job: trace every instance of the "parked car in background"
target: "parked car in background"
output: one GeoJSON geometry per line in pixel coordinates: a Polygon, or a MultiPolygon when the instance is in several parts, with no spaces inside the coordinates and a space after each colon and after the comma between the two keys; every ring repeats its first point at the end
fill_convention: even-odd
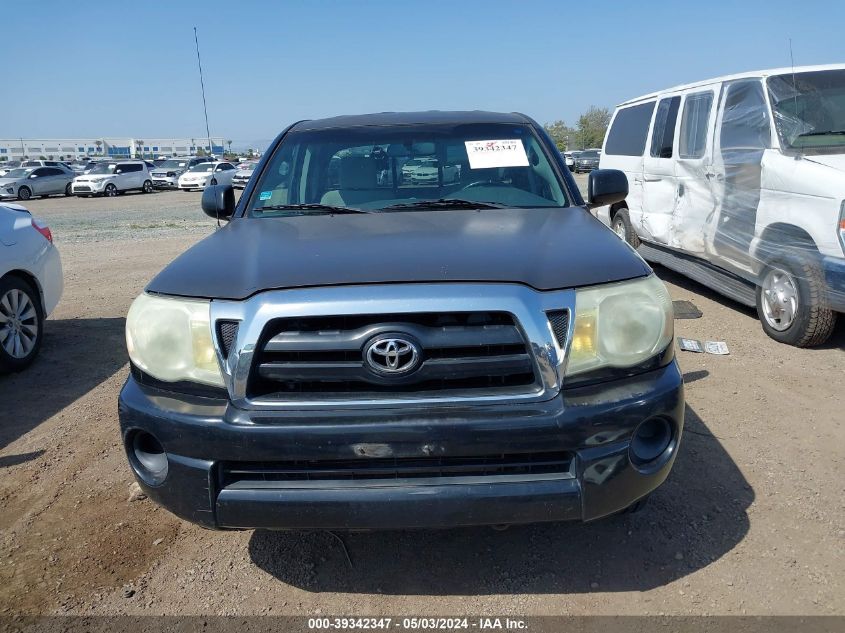
{"type": "Polygon", "coordinates": [[[240,163],[237,167],[232,179],[232,186],[237,189],[242,189],[246,186],[254,171],[257,164],[256,162],[248,162],[244,163],[240,163]]]}
{"type": "Polygon", "coordinates": [[[439,160],[434,160],[426,161],[416,167],[410,175],[410,183],[417,185],[427,185],[452,184],[458,182],[461,176],[461,170],[460,166],[453,164],[443,164],[441,168],[439,160]]]}
{"type": "Polygon", "coordinates": [[[12,170],[0,178],[0,199],[11,199],[28,200],[33,197],[55,195],[71,195],[71,184],[75,175],[71,170],[57,166],[55,167],[22,167],[12,170]]]}
{"type": "Polygon", "coordinates": [[[590,149],[580,152],[575,161],[575,173],[589,172],[599,168],[600,156],[600,150],[596,149],[590,149]]]}
{"type": "Polygon", "coordinates": [[[202,163],[193,167],[179,177],[178,182],[179,189],[186,190],[200,190],[205,188],[206,186],[219,184],[231,185],[235,171],[235,167],[231,163],[224,161],[218,162],[202,163]]]}
{"type": "Polygon", "coordinates": [[[564,151],[563,154],[565,163],[571,172],[575,172],[575,163],[577,158],[581,153],[581,151],[564,151]]]}
{"type": "Polygon", "coordinates": [[[106,161],[99,164],[86,174],[73,178],[72,193],[83,197],[103,195],[110,197],[128,191],[136,190],[146,193],[153,192],[153,187],[151,177],[146,162],[141,160],[106,161]]]}
{"type": "Polygon", "coordinates": [[[70,164],[70,168],[74,173],[78,175],[83,173],[92,166],[91,161],[83,159],[74,162],[70,164]]]}
{"type": "Polygon", "coordinates": [[[6,161],[0,162],[0,176],[3,176],[10,171],[21,166],[21,161],[16,161],[6,161]]]}
{"type": "MultiPolygon", "coordinates": [[[[131,369],[119,399],[121,438],[131,469],[147,496],[181,517],[211,528],[400,529],[598,519],[637,506],[666,479],[678,452],[684,421],[683,378],[674,356],[672,303],[667,289],[637,254],[591,216],[559,154],[538,124],[520,113],[430,112],[362,115],[300,122],[276,138],[236,209],[234,190],[225,184],[204,191],[201,207],[209,216],[232,221],[184,253],[155,277],[129,309],[125,327],[131,369]],[[463,173],[457,182],[426,188],[378,184],[380,171],[396,172],[417,155],[450,157],[463,173]]],[[[624,173],[608,170],[590,175],[589,206],[622,200],[628,188],[624,173]]]]}
{"type": "Polygon", "coordinates": [[[44,323],[59,301],[63,290],[62,266],[59,254],[52,242],[52,233],[46,225],[33,218],[26,208],[13,204],[0,204],[0,373],[20,371],[30,364],[38,354],[43,339],[44,323]]]}
{"type": "Polygon", "coordinates": [[[61,161],[51,160],[26,160],[20,165],[23,167],[38,167],[42,166],[57,167],[71,172],[73,171],[68,165],[61,161]]]}
{"type": "Polygon", "coordinates": [[[743,304],[755,307],[765,332],[774,340],[804,348],[825,343],[833,332],[838,313],[845,311],[845,63],[750,72],[687,84],[627,101],[616,108],[605,140],[601,166],[624,170],[631,186],[626,200],[598,210],[598,216],[646,258],[671,268],[743,304]]]}
{"type": "Polygon", "coordinates": [[[168,159],[155,169],[151,173],[154,188],[169,188],[174,189],[178,188],[178,180],[181,175],[191,168],[199,164],[210,162],[209,158],[203,157],[182,157],[180,158],[168,159]]]}

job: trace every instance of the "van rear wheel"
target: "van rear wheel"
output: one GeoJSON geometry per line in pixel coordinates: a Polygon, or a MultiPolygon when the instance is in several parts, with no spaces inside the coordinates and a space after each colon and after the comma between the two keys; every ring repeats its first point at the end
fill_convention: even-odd
{"type": "Polygon", "coordinates": [[[764,331],[772,338],[782,343],[799,347],[811,347],[823,344],[832,335],[836,321],[836,314],[828,305],[823,271],[817,259],[806,253],[790,252],[772,257],[761,274],[760,283],[756,290],[756,307],[764,331]]]}
{"type": "Polygon", "coordinates": [[[631,223],[628,209],[623,207],[617,210],[611,223],[611,227],[616,234],[634,248],[636,248],[640,245],[640,241],[631,223]]]}

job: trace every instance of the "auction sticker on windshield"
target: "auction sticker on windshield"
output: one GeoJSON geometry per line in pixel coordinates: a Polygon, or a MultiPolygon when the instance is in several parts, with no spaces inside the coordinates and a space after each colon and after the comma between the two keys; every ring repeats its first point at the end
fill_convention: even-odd
{"type": "Polygon", "coordinates": [[[513,139],[509,140],[488,140],[466,141],[465,145],[471,170],[476,169],[506,167],[525,167],[529,165],[527,156],[521,139],[513,139]]]}

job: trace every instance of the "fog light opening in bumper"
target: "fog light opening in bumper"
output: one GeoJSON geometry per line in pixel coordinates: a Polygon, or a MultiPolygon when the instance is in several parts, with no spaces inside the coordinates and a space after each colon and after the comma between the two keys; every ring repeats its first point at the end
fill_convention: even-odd
{"type": "Polygon", "coordinates": [[[168,462],[167,455],[162,445],[152,434],[142,431],[133,431],[127,439],[127,451],[130,463],[136,475],[149,486],[157,486],[163,483],[168,473],[168,462]]]}
{"type": "Polygon", "coordinates": [[[629,452],[632,463],[637,466],[646,466],[658,461],[661,457],[665,455],[672,445],[673,435],[673,428],[669,421],[662,417],[648,418],[638,425],[633,434],[631,440],[629,452]]]}

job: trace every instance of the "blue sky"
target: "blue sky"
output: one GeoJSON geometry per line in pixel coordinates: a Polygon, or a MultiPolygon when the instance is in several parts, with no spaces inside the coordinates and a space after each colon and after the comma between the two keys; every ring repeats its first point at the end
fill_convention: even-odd
{"type": "Polygon", "coordinates": [[[622,100],[663,87],[727,73],[789,64],[788,38],[792,38],[796,64],[844,62],[845,56],[839,25],[845,18],[845,2],[717,1],[693,2],[447,1],[434,0],[359,2],[214,0],[155,2],[41,0],[37,3],[3,1],[3,91],[0,101],[0,137],[202,136],[205,131],[192,28],[198,26],[212,134],[234,139],[238,146],[263,144],[293,120],[345,113],[427,109],[482,109],[525,112],[542,123],[561,118],[571,124],[591,104],[609,107],[622,100]]]}

